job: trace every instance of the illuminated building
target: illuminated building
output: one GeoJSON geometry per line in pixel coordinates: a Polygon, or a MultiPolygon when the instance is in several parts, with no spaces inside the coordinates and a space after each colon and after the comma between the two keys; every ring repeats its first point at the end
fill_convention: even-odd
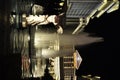
{"type": "MultiPolygon", "coordinates": [[[[47,69],[49,74],[56,80],[76,80],[77,78],[76,74],[76,69],[78,69],[82,61],[82,59],[79,53],[75,48],[76,45],[84,46],[85,45],[96,42],[97,40],[101,40],[101,38],[94,38],[88,37],[88,34],[86,34],[82,35],[82,32],[87,25],[89,25],[89,22],[96,17],[98,18],[102,15],[107,12],[108,13],[112,12],[118,9],[119,7],[119,1],[117,0],[64,0],[58,1],[58,2],[54,0],[49,3],[44,3],[44,2],[40,4],[36,1],[29,0],[23,1],[18,0],[16,1],[12,0],[9,4],[17,4],[15,5],[9,5],[11,6],[10,10],[8,22],[11,29],[10,38],[10,49],[13,54],[20,54],[21,56],[21,72],[22,70],[21,78],[38,78],[42,79],[45,73],[46,68],[47,69]],[[33,15],[33,16],[37,15],[41,15],[48,14],[50,11],[50,15],[52,14],[52,10],[54,15],[64,12],[65,9],[65,14],[62,23],[64,31],[65,32],[61,35],[57,34],[51,24],[46,26],[46,25],[41,26],[43,25],[37,26],[39,25],[32,26],[27,24],[25,20],[26,16],[33,15]],[[36,8],[32,10],[30,9],[32,8],[34,3],[43,6],[43,8],[40,7],[39,11],[37,12],[36,8]],[[72,31],[68,34],[66,34],[68,30],[69,33],[69,25],[73,25],[72,24],[76,25],[71,28],[72,31]],[[42,12],[42,9],[43,9],[45,8],[44,12],[42,12]],[[54,4],[54,6],[51,5],[54,4]],[[23,15],[26,14],[25,16],[23,15]]],[[[50,2],[47,0],[45,0],[45,2],[50,2]]]]}

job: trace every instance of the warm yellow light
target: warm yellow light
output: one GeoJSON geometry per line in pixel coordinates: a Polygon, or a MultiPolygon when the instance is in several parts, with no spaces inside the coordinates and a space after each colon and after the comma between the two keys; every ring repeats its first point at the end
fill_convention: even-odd
{"type": "Polygon", "coordinates": [[[63,6],[65,4],[62,2],[58,4],[61,6],[63,6]]]}
{"type": "Polygon", "coordinates": [[[82,61],[82,59],[78,51],[76,50],[73,55],[74,57],[74,66],[77,70],[79,68],[82,61]]]}

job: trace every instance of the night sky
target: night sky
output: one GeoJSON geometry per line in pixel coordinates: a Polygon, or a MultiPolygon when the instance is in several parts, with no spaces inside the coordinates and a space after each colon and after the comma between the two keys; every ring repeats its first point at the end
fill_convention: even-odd
{"type": "MultiPolygon", "coordinates": [[[[86,25],[85,32],[92,33],[96,33],[96,36],[99,36],[104,38],[104,41],[102,42],[92,44],[88,46],[82,48],[78,46],[76,48],[79,52],[81,56],[83,59],[83,61],[79,69],[77,70],[76,75],[80,76],[82,75],[86,75],[88,74],[101,76],[101,80],[113,80],[118,79],[119,76],[116,76],[119,74],[115,72],[119,71],[118,70],[118,63],[119,56],[118,58],[119,50],[119,38],[120,30],[119,32],[120,20],[120,9],[111,13],[107,14],[106,13],[99,18],[94,18],[92,21],[91,19],[89,23],[87,26],[86,25]]],[[[1,35],[0,42],[0,76],[0,80],[2,80],[3,77],[5,79],[3,80],[16,79],[20,78],[20,72],[21,74],[20,65],[20,55],[3,55],[9,53],[9,44],[6,43],[9,43],[9,36],[8,38],[9,32],[9,27],[8,29],[6,25],[4,20],[4,24],[1,17],[4,12],[2,12],[3,10],[2,6],[0,6],[0,37],[1,35]]]]}
{"type": "Polygon", "coordinates": [[[119,64],[118,60],[119,58],[117,57],[119,53],[119,29],[120,21],[119,23],[120,15],[120,9],[111,13],[107,14],[106,13],[99,18],[95,18],[92,20],[90,22],[86,27],[85,31],[91,33],[96,33],[97,36],[103,37],[104,41],[102,42],[96,43],[92,45],[85,47],[81,49],[78,46],[79,51],[82,57],[83,57],[83,61],[78,71],[77,72],[78,75],[85,74],[90,74],[97,75],[101,76],[101,80],[114,80],[118,78],[117,73],[116,73],[118,69],[117,66],[118,68],[118,62],[119,64]]]}

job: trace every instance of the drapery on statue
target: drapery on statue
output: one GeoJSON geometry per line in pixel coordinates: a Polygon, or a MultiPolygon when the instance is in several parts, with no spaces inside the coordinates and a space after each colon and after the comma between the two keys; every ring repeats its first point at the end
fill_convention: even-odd
{"type": "Polygon", "coordinates": [[[38,15],[32,16],[34,15],[28,15],[30,16],[26,17],[27,24],[34,26],[37,25],[46,25],[50,23],[52,23],[56,26],[57,30],[57,33],[62,34],[63,33],[63,29],[59,22],[60,18],[60,16],[63,16],[65,14],[63,13],[62,13],[58,15],[40,15],[36,16],[38,15]]]}

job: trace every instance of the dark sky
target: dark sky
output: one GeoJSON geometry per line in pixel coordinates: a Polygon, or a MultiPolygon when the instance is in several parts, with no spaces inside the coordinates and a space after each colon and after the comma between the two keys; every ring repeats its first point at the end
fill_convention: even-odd
{"type": "Polygon", "coordinates": [[[82,57],[83,57],[83,61],[78,71],[77,72],[78,75],[85,74],[89,74],[98,75],[102,77],[101,80],[115,80],[116,77],[117,79],[117,75],[116,71],[118,70],[117,65],[118,67],[118,59],[120,59],[116,56],[119,54],[119,31],[120,33],[119,29],[120,23],[119,21],[120,17],[120,9],[111,13],[107,14],[106,13],[99,18],[95,18],[92,20],[90,22],[86,27],[85,31],[91,33],[96,33],[98,37],[99,36],[104,38],[104,42],[96,43],[87,47],[86,47],[82,49],[81,50],[78,46],[79,52],[80,52],[82,57]]]}

